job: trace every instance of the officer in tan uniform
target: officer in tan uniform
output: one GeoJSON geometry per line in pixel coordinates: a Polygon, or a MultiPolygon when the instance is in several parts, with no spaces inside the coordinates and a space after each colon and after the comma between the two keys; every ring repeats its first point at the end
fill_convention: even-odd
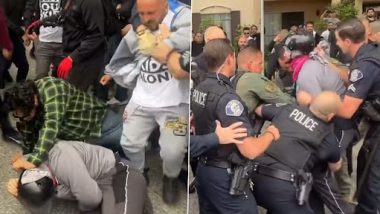
{"type": "Polygon", "coordinates": [[[238,67],[237,73],[232,80],[234,88],[236,89],[236,92],[246,104],[248,108],[248,113],[253,113],[256,107],[261,104],[266,103],[285,103],[290,104],[295,103],[295,99],[289,95],[282,92],[280,88],[273,82],[261,74],[263,69],[262,55],[261,51],[253,47],[247,47],[239,53],[237,61],[238,67]]]}

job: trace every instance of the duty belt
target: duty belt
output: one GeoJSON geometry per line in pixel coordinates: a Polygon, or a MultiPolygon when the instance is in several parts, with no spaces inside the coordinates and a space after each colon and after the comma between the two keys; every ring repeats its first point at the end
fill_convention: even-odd
{"type": "Polygon", "coordinates": [[[297,177],[295,173],[292,173],[278,169],[274,169],[267,166],[256,163],[253,164],[253,169],[252,173],[255,173],[263,175],[268,176],[282,180],[291,182],[292,183],[296,182],[296,179],[297,177]]]}
{"type": "Polygon", "coordinates": [[[201,163],[208,166],[212,166],[214,167],[226,169],[231,168],[231,162],[226,160],[209,159],[208,157],[204,156],[203,156],[199,158],[200,163],[201,163]]]}

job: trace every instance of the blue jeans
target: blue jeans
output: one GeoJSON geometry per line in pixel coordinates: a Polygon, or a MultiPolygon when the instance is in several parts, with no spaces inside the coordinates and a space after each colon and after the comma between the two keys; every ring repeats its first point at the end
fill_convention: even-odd
{"type": "Polygon", "coordinates": [[[125,157],[124,153],[120,144],[120,140],[122,132],[123,123],[122,122],[122,116],[116,113],[110,109],[107,109],[102,123],[101,136],[99,145],[110,149],[114,151],[114,152],[118,152],[121,156],[125,157]]]}

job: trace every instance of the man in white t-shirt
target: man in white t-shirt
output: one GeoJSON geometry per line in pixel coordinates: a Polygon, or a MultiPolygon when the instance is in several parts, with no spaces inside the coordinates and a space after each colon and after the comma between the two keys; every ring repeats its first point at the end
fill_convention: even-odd
{"type": "MultiPolygon", "coordinates": [[[[36,71],[36,79],[39,79],[43,77],[48,76],[50,69],[51,64],[53,65],[53,69],[55,72],[59,63],[63,58],[62,35],[62,27],[47,27],[41,26],[39,30],[39,36],[34,32],[27,37],[35,42],[36,71]]],[[[27,0],[24,15],[28,27],[33,18],[43,19],[56,14],[60,12],[61,8],[63,7],[62,0],[27,0]],[[34,17],[39,15],[39,17],[34,17]]],[[[53,71],[53,75],[56,73],[53,71]]]]}
{"type": "Polygon", "coordinates": [[[137,0],[137,7],[142,23],[145,27],[140,26],[136,29],[131,29],[120,43],[110,62],[106,67],[105,73],[111,76],[119,85],[131,87],[124,81],[132,76],[137,81],[132,96],[124,112],[124,121],[121,142],[125,155],[131,160],[133,166],[142,171],[145,164],[145,148],[148,143],[148,137],[158,124],[160,128],[160,136],[159,143],[161,148],[160,155],[163,160],[163,172],[164,176],[163,199],[167,204],[175,203],[178,199],[178,177],[187,148],[188,136],[189,96],[189,79],[174,78],[170,73],[166,65],[167,60],[174,50],[180,52],[190,49],[191,13],[189,8],[179,3],[174,7],[169,7],[167,0],[137,0]],[[141,43],[142,38],[153,37],[146,32],[151,32],[155,38],[165,37],[162,25],[169,27],[171,32],[169,36],[154,47],[151,53],[147,53],[143,47],[149,46],[148,42],[141,43]],[[134,71],[129,73],[131,67],[134,71]]]}

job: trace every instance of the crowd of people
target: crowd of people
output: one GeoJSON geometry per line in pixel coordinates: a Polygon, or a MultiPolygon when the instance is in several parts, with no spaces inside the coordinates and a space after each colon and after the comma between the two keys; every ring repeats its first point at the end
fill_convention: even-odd
{"type": "Polygon", "coordinates": [[[163,202],[174,205],[180,199],[178,179],[186,152],[188,139],[189,79],[191,12],[187,1],[167,0],[106,1],[102,0],[64,0],[60,1],[30,0],[16,1],[2,0],[0,10],[1,45],[2,51],[0,59],[0,86],[3,90],[9,74],[8,69],[12,63],[18,68],[16,85],[6,89],[2,94],[1,107],[1,124],[4,138],[13,140],[21,145],[23,154],[16,154],[12,159],[12,168],[20,172],[20,177],[8,180],[8,191],[22,202],[32,213],[51,213],[52,197],[78,201],[78,208],[81,212],[110,213],[143,213],[145,207],[150,204],[147,195],[148,176],[146,172],[145,153],[149,137],[155,128],[159,127],[159,137],[160,155],[163,161],[163,202]],[[26,80],[29,69],[25,46],[34,45],[30,52],[36,61],[36,77],[32,80],[26,80]],[[128,88],[133,90],[123,114],[116,113],[109,105],[127,104],[128,88]],[[115,96],[108,101],[108,90],[111,80],[117,84],[115,96]],[[10,124],[8,116],[10,111],[17,120],[17,132],[10,124]]]}
{"type": "Polygon", "coordinates": [[[378,125],[380,109],[377,103],[380,84],[379,22],[375,17],[374,10],[370,7],[364,16],[343,21],[339,20],[334,12],[328,10],[321,17],[326,23],[327,29],[320,35],[314,28],[314,22],[306,22],[305,27],[293,26],[288,30],[283,28],[268,46],[270,53],[265,71],[263,67],[262,54],[257,47],[246,45],[245,34],[249,35],[249,29],[244,29],[239,39],[239,50],[235,52],[222,30],[216,26],[209,27],[204,33],[205,44],[201,53],[193,59],[194,69],[192,73],[193,86],[191,100],[192,123],[194,132],[190,139],[190,149],[195,177],[195,184],[201,213],[258,213],[258,206],[265,208],[268,213],[278,214],[311,213],[325,213],[325,206],[333,213],[342,213],[373,214],[380,212],[379,172],[378,125]],[[365,139],[359,153],[357,169],[352,168],[352,148],[361,138],[365,139]],[[353,189],[351,175],[353,170],[357,170],[357,189],[353,189]],[[274,84],[275,76],[280,76],[281,84],[274,84]],[[271,125],[263,129],[264,121],[270,121],[271,125]],[[354,191],[358,205],[354,205],[352,197],[354,191]],[[358,131],[359,123],[363,124],[364,130],[358,131]]]}

